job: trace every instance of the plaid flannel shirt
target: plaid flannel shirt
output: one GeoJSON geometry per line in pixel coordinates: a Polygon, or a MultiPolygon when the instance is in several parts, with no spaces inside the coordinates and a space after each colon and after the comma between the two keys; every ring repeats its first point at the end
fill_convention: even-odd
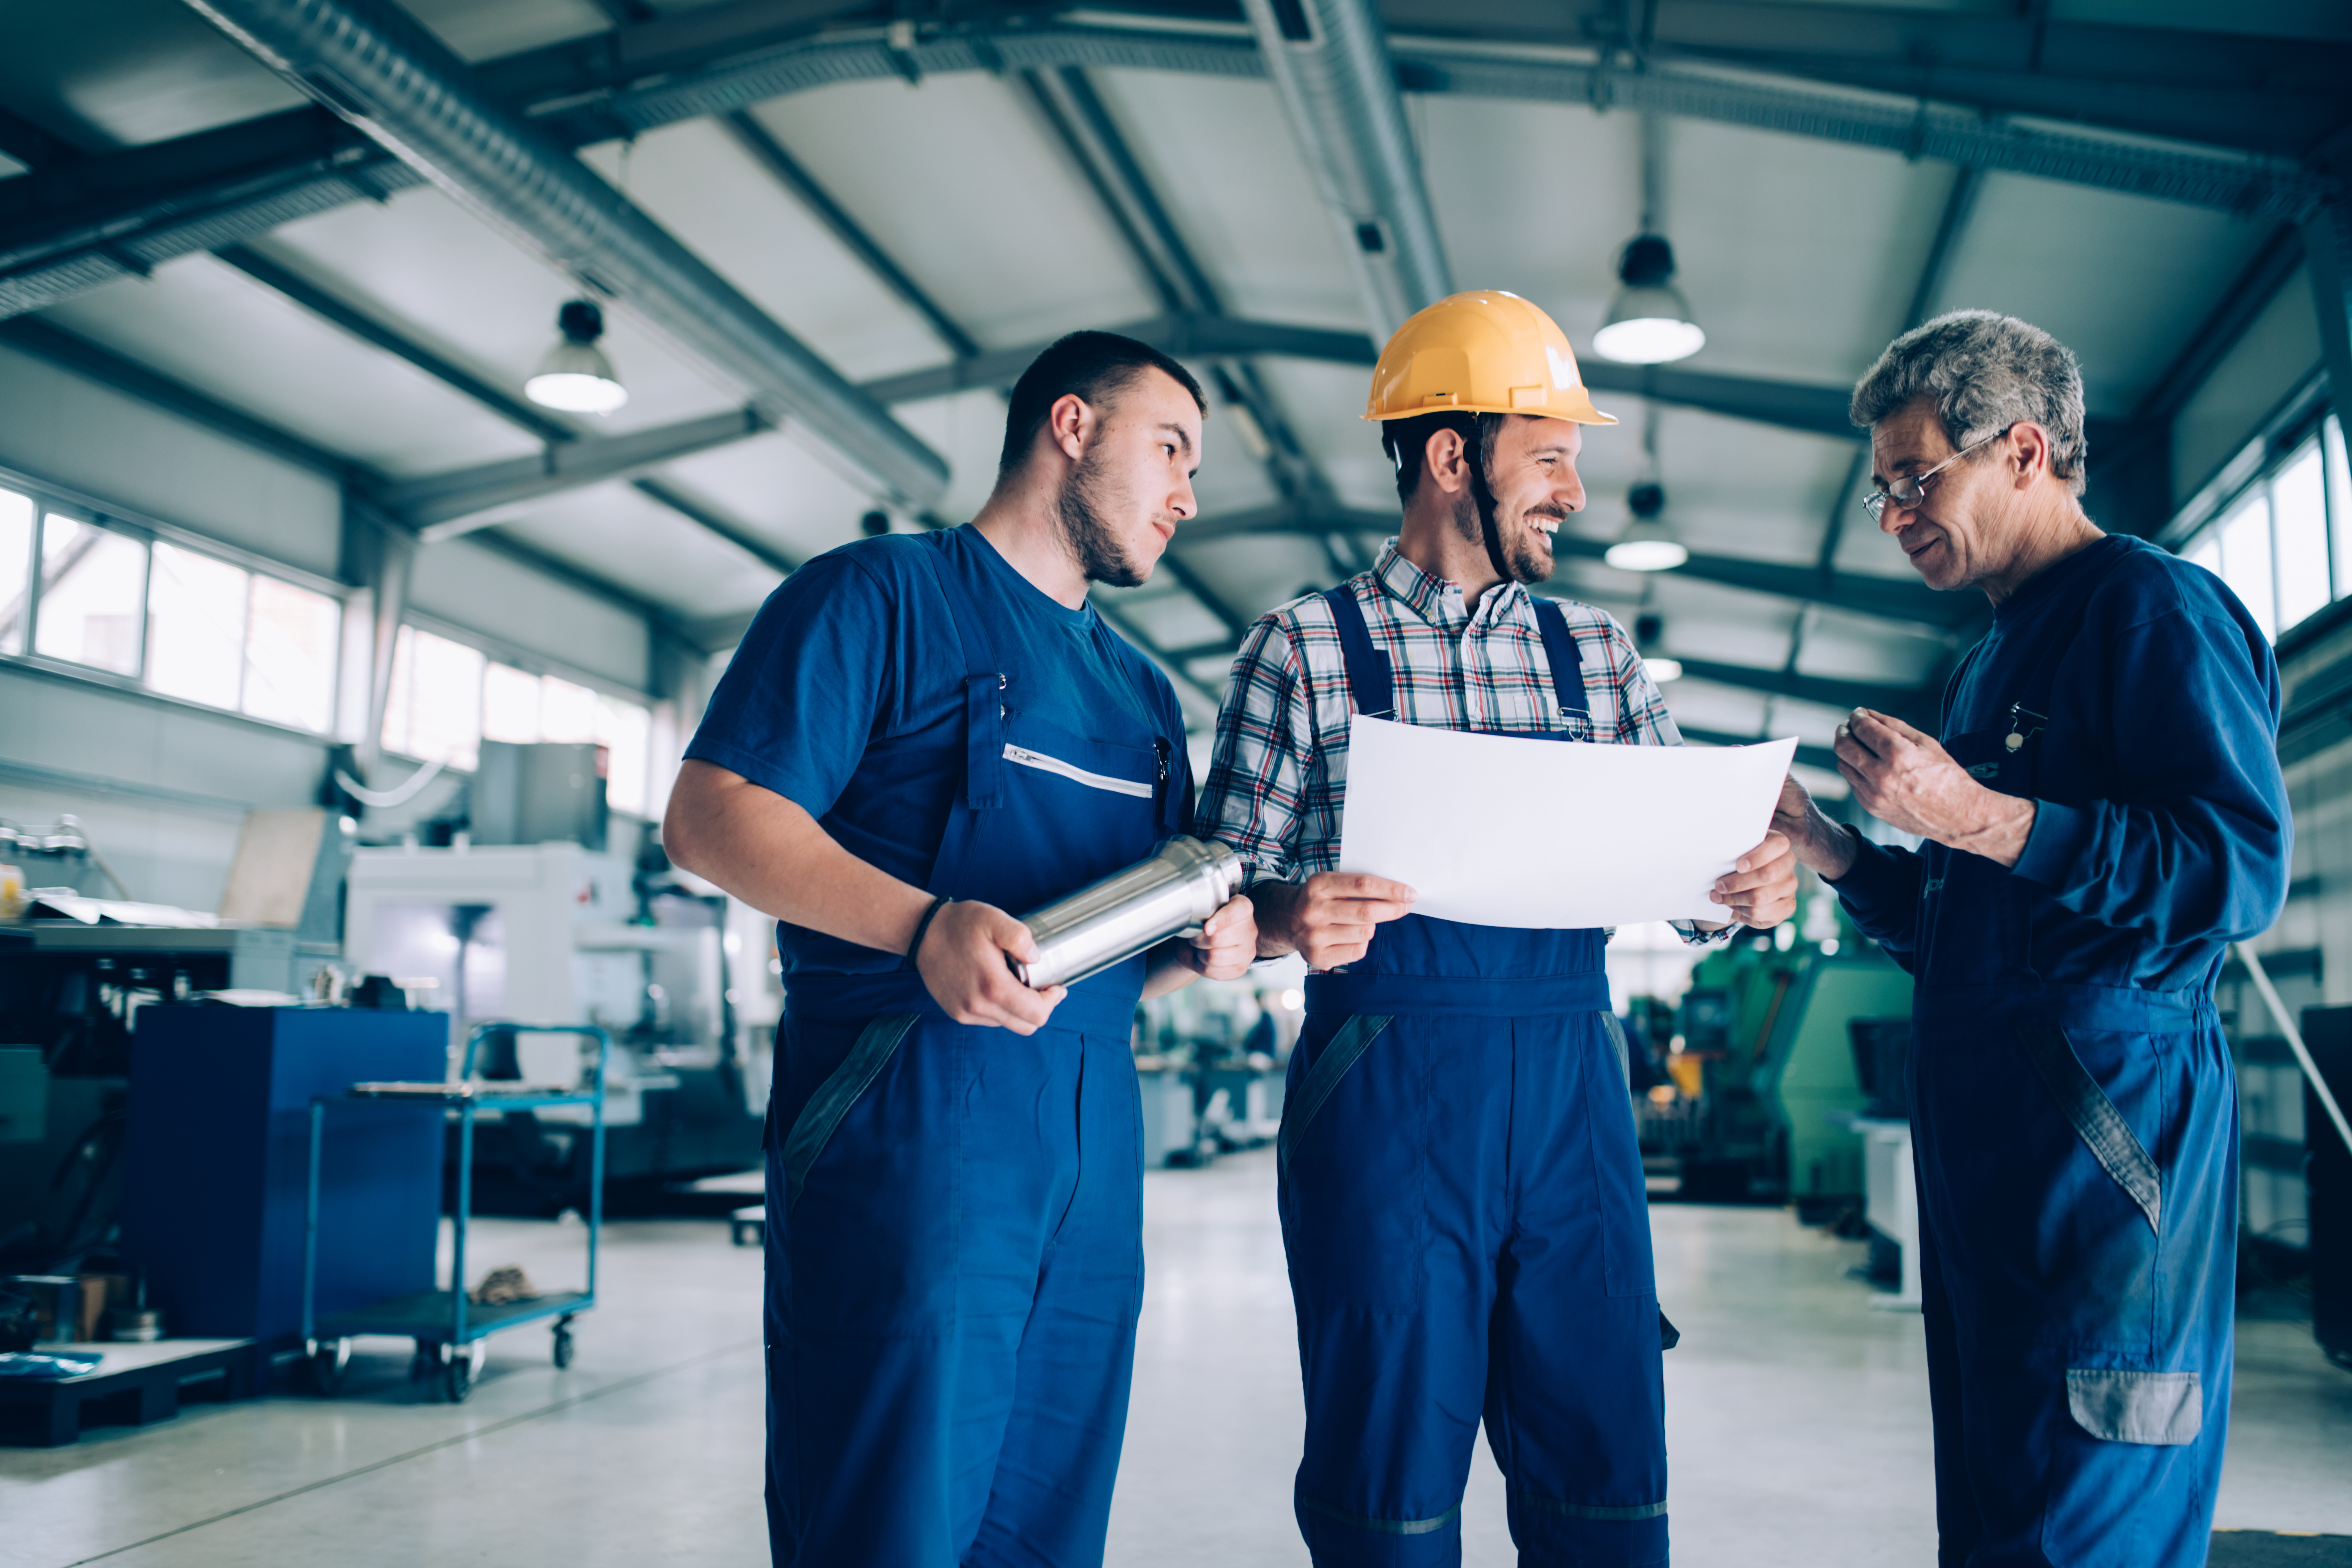
{"type": "MultiPolygon", "coordinates": [[[[1393,671],[1397,720],[1421,725],[1504,733],[1565,733],[1575,739],[1625,744],[1680,745],[1681,737],[1629,636],[1605,611],[1569,600],[1560,603],[1580,656],[1590,715],[1561,712],[1529,593],[1517,582],[1491,588],[1472,612],[1457,584],[1433,576],[1405,559],[1391,538],[1371,568],[1345,584],[1362,607],[1373,647],[1388,651],[1393,671]]],[[[1336,624],[1322,596],[1308,595],[1262,615],[1244,639],[1219,715],[1211,765],[1195,813],[1195,831],[1227,844],[1248,866],[1248,881],[1295,881],[1338,868],[1352,701],[1336,624]]],[[[1706,942],[1713,936],[1676,921],[1686,941],[1706,942]]]]}

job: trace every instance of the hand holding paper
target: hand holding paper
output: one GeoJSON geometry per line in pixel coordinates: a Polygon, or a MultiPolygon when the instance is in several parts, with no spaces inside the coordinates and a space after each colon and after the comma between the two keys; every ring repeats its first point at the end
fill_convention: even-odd
{"type": "Polygon", "coordinates": [[[1764,838],[1797,742],[1792,738],[1741,747],[1678,748],[1557,742],[1409,725],[1357,715],[1351,722],[1339,869],[1394,879],[1419,891],[1412,912],[1445,920],[1499,926],[1574,929],[1664,920],[1724,921],[1732,912],[1708,896],[1717,880],[1764,838]]]}

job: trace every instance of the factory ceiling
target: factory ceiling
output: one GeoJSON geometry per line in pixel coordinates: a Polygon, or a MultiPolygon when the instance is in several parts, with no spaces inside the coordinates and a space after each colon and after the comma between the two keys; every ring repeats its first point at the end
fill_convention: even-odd
{"type": "Polygon", "coordinates": [[[1097,601],[1174,673],[1197,721],[1208,716],[1238,631],[1267,605],[1360,568],[1394,522],[1378,438],[1357,416],[1377,336],[1436,286],[1508,288],[1549,309],[1576,342],[1599,402],[1625,420],[1586,444],[1591,507],[1562,532],[1556,590],[1664,625],[1654,652],[1685,664],[1669,699],[1688,731],[1711,739],[1794,732],[1815,745],[1853,701],[1932,716],[1936,684],[1982,619],[1977,602],[1927,593],[1866,521],[1846,389],[1894,332],[1942,309],[1988,305],[2039,321],[2082,355],[2093,416],[2094,510],[2109,527],[2152,532],[2176,500],[2163,431],[2182,398],[2341,216],[2352,129],[2352,18],[2330,6],[2053,0],[2032,5],[1582,0],[1158,0],[1078,8],[953,0],[88,0],[72,6],[0,1],[0,340],[334,474],[365,511],[423,542],[468,536],[637,609],[682,637],[722,648],[780,577],[886,508],[902,528],[961,520],[988,493],[1008,383],[1042,342],[1080,326],[1127,330],[1185,357],[1213,393],[1202,506],[1153,584],[1097,601]],[[1587,353],[1643,214],[1646,145],[1657,212],[1707,345],[1678,365],[1622,366],[1587,353]],[[609,299],[605,342],[632,395],[609,417],[554,415],[520,396],[562,303],[587,285],[609,299]],[[1670,527],[1693,554],[1672,573],[1609,569],[1652,418],[1670,527]],[[1359,26],[1376,48],[1314,50],[1359,26]]]}

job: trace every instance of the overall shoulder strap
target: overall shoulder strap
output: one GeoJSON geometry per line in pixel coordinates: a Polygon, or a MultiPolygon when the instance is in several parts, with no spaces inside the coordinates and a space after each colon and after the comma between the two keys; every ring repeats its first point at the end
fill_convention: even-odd
{"type": "Polygon", "coordinates": [[[1581,673],[1580,655],[1560,605],[1553,599],[1529,595],[1543,641],[1558,703],[1563,713],[1577,712],[1590,713],[1590,705],[1581,673]]]}
{"type": "Polygon", "coordinates": [[[1348,584],[1343,584],[1322,595],[1331,611],[1336,625],[1355,710],[1371,718],[1396,719],[1392,664],[1387,652],[1373,648],[1363,613],[1348,584]]]}
{"type": "Polygon", "coordinates": [[[975,810],[998,808],[1003,805],[1003,733],[1002,693],[1007,680],[993,658],[986,635],[984,621],[966,589],[942,561],[948,535],[943,531],[918,541],[911,550],[924,563],[941,594],[957,635],[966,669],[964,681],[967,745],[966,805],[975,810]]]}

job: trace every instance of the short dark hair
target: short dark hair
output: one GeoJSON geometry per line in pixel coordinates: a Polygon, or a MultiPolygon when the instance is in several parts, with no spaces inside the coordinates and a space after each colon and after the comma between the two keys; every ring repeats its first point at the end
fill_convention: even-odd
{"type": "Polygon", "coordinates": [[[1492,447],[1492,437],[1507,416],[1503,415],[1447,410],[1382,422],[1381,440],[1394,468],[1396,487],[1401,503],[1411,504],[1425,468],[1428,442],[1441,429],[1455,430],[1482,466],[1482,474],[1492,447]]]}
{"type": "Polygon", "coordinates": [[[1104,407],[1147,369],[1161,371],[1184,388],[1205,415],[1207,400],[1198,381],[1176,360],[1148,344],[1117,334],[1094,330],[1068,333],[1044,350],[1021,375],[1011,395],[998,478],[1011,474],[1027,461],[1035,437],[1048,418],[1053,405],[1063,395],[1075,395],[1094,407],[1104,407]]]}

